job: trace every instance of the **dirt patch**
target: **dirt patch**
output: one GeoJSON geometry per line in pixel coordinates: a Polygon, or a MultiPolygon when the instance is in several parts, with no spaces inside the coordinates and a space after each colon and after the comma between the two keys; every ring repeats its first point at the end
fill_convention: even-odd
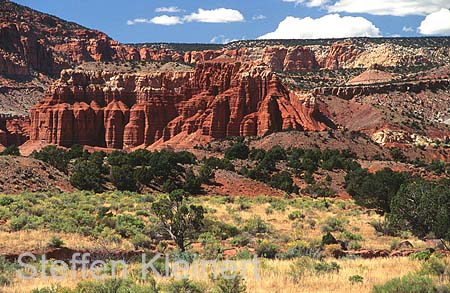
{"type": "Polygon", "coordinates": [[[261,182],[256,181],[242,176],[234,172],[222,170],[217,170],[215,173],[215,179],[216,183],[213,185],[208,185],[204,186],[206,192],[210,195],[233,196],[237,196],[254,197],[263,195],[272,196],[281,196],[285,193],[283,191],[273,188],[261,182]]]}
{"type": "Polygon", "coordinates": [[[23,157],[4,156],[0,156],[0,193],[15,194],[26,192],[68,192],[76,190],[71,185],[67,176],[63,173],[49,165],[41,161],[35,159],[23,157]]]}

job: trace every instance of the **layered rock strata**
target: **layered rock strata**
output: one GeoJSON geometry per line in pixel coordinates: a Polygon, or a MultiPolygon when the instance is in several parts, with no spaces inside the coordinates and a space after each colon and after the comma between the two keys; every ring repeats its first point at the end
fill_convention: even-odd
{"type": "Polygon", "coordinates": [[[263,66],[226,60],[217,59],[212,62],[204,62],[197,64],[195,70],[186,72],[160,72],[129,74],[118,74],[103,72],[85,72],[73,70],[62,70],[61,77],[49,90],[45,99],[31,109],[30,139],[36,141],[64,146],[75,144],[89,145],[117,149],[149,146],[158,141],[167,141],[181,133],[205,136],[215,139],[231,136],[259,136],[267,133],[289,129],[314,130],[323,130],[334,126],[326,117],[327,110],[313,95],[299,95],[286,89],[274,73],[263,66]]]}

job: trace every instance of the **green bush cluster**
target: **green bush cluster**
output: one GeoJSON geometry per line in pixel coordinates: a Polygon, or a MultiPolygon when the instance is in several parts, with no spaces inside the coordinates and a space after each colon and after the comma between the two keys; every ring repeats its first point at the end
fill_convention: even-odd
{"type": "Polygon", "coordinates": [[[384,284],[374,286],[373,291],[375,293],[402,292],[416,293],[429,292],[450,292],[450,288],[436,285],[431,277],[421,275],[417,274],[409,274],[399,278],[395,278],[389,281],[384,284]]]}

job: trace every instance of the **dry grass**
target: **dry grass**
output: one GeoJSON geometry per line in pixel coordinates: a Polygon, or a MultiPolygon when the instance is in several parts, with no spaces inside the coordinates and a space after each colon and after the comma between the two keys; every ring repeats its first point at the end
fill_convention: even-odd
{"type": "MultiPolygon", "coordinates": [[[[398,237],[386,236],[378,234],[370,223],[370,222],[383,219],[380,215],[363,209],[349,200],[327,199],[328,208],[318,208],[311,203],[313,203],[321,200],[315,200],[305,197],[303,207],[294,207],[288,204],[285,206],[285,210],[278,210],[271,208],[271,204],[267,203],[252,203],[250,208],[242,210],[239,207],[240,203],[233,203],[221,204],[209,201],[205,205],[215,211],[214,216],[224,222],[238,226],[255,215],[260,217],[266,222],[272,225],[275,233],[282,235],[287,235],[294,240],[304,240],[316,243],[320,240],[324,233],[321,229],[327,218],[336,218],[341,219],[346,222],[343,226],[344,229],[353,233],[362,235],[363,240],[359,241],[364,249],[391,249],[391,242],[398,241],[407,240],[411,242],[415,248],[422,248],[426,247],[426,243],[411,235],[404,239],[399,239],[398,237]],[[294,211],[299,211],[306,216],[303,219],[291,220],[287,216],[294,211]],[[271,213],[266,213],[267,209],[271,209],[271,213]],[[237,220],[235,216],[238,216],[242,220],[237,220]]],[[[339,236],[340,232],[335,232],[334,235],[339,236]]]]}
{"type": "Polygon", "coordinates": [[[85,250],[95,250],[103,248],[107,248],[109,250],[127,250],[134,249],[133,245],[126,240],[122,240],[120,243],[108,242],[101,243],[97,240],[77,234],[63,233],[52,232],[43,230],[32,230],[30,231],[24,231],[10,232],[0,231],[0,250],[2,254],[18,254],[29,251],[36,252],[45,251],[52,236],[62,239],[65,247],[76,250],[84,251],[85,250]]]}
{"type": "MultiPolygon", "coordinates": [[[[245,268],[245,281],[248,292],[281,292],[286,293],[309,292],[371,292],[374,285],[380,284],[384,283],[393,278],[399,277],[417,271],[420,266],[420,262],[406,257],[399,258],[361,259],[349,259],[335,260],[341,267],[340,271],[336,273],[316,273],[309,270],[301,279],[297,281],[289,274],[292,265],[295,265],[295,261],[269,260],[265,260],[259,263],[259,279],[254,277],[254,268],[253,264],[248,263],[245,268]],[[359,275],[364,278],[362,283],[353,284],[349,281],[349,277],[355,275],[359,275]]],[[[16,292],[29,292],[37,288],[48,287],[52,285],[58,284],[63,287],[75,288],[77,283],[81,280],[81,273],[78,272],[76,279],[68,278],[57,281],[50,279],[39,278],[28,281],[21,281],[17,280],[13,286],[1,288],[1,292],[9,293],[16,292]]],[[[213,287],[212,280],[201,278],[203,277],[192,269],[187,274],[191,280],[205,282],[208,288],[213,287]]],[[[140,270],[140,264],[133,264],[128,268],[138,273],[140,270]]],[[[163,277],[155,280],[159,283],[164,283],[171,280],[163,277]]],[[[199,267],[199,264],[194,263],[193,267],[199,267]]]]}
{"type": "MultiPolygon", "coordinates": [[[[380,216],[374,213],[369,212],[357,206],[351,201],[346,201],[330,199],[325,200],[299,199],[295,203],[283,200],[279,202],[271,202],[256,199],[236,200],[231,203],[225,203],[219,198],[200,198],[194,199],[211,210],[211,216],[222,222],[241,227],[247,220],[256,215],[271,225],[272,230],[269,237],[280,244],[285,250],[288,241],[303,240],[307,242],[316,243],[320,240],[323,234],[321,228],[328,218],[340,218],[343,222],[343,229],[362,236],[361,244],[363,248],[378,249],[389,249],[394,237],[380,236],[369,223],[374,220],[379,220],[380,216]],[[301,212],[304,216],[296,220],[289,219],[288,215],[295,211],[301,212]]],[[[326,260],[337,262],[341,268],[338,273],[322,273],[318,274],[308,270],[300,280],[296,280],[290,275],[291,267],[296,264],[296,260],[262,260],[259,269],[260,279],[254,279],[253,265],[247,265],[246,274],[246,284],[249,292],[370,292],[374,285],[384,283],[389,280],[418,270],[421,262],[405,257],[399,258],[353,259],[326,260]],[[352,285],[348,278],[354,275],[359,275],[365,278],[363,282],[352,285]]],[[[42,231],[0,232],[0,251],[22,252],[28,250],[37,251],[45,247],[52,236],[60,237],[64,242],[66,247],[79,250],[100,248],[97,240],[76,234],[55,233],[42,231]]],[[[56,283],[64,287],[75,288],[77,283],[82,280],[80,271],[75,279],[69,278],[58,281],[50,279],[39,278],[27,281],[16,279],[12,286],[0,288],[0,292],[28,292],[36,288],[48,287],[56,283]]],[[[207,283],[208,288],[212,286],[211,280],[200,278],[191,271],[188,278],[207,283]]],[[[113,247],[107,247],[118,249],[132,249],[131,244],[125,241],[113,247]]],[[[409,241],[413,243],[416,248],[426,245],[415,237],[408,237],[409,241]]],[[[140,271],[140,264],[131,264],[136,271],[140,271]]],[[[163,284],[170,279],[162,278],[156,281],[163,284]]],[[[230,243],[222,243],[226,248],[230,243]]],[[[339,237],[340,232],[332,233],[339,237]]]]}

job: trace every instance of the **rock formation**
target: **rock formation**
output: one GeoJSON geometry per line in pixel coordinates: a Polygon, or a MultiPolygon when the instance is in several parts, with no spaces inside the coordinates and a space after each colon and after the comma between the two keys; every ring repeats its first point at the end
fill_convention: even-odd
{"type": "Polygon", "coordinates": [[[30,121],[28,117],[14,115],[0,115],[0,145],[7,146],[14,145],[18,146],[22,144],[29,139],[29,133],[30,121]]]}
{"type": "Polygon", "coordinates": [[[311,95],[299,95],[286,89],[278,79],[276,75],[266,68],[249,63],[233,62],[222,58],[197,64],[195,70],[186,72],[160,72],[129,74],[116,74],[104,72],[85,72],[74,70],[63,70],[60,79],[50,88],[45,99],[31,110],[30,140],[65,146],[69,146],[75,143],[116,149],[149,146],[158,141],[168,141],[180,133],[204,136],[215,139],[231,136],[254,136],[287,129],[323,130],[334,126],[324,116],[320,103],[311,95]]]}

